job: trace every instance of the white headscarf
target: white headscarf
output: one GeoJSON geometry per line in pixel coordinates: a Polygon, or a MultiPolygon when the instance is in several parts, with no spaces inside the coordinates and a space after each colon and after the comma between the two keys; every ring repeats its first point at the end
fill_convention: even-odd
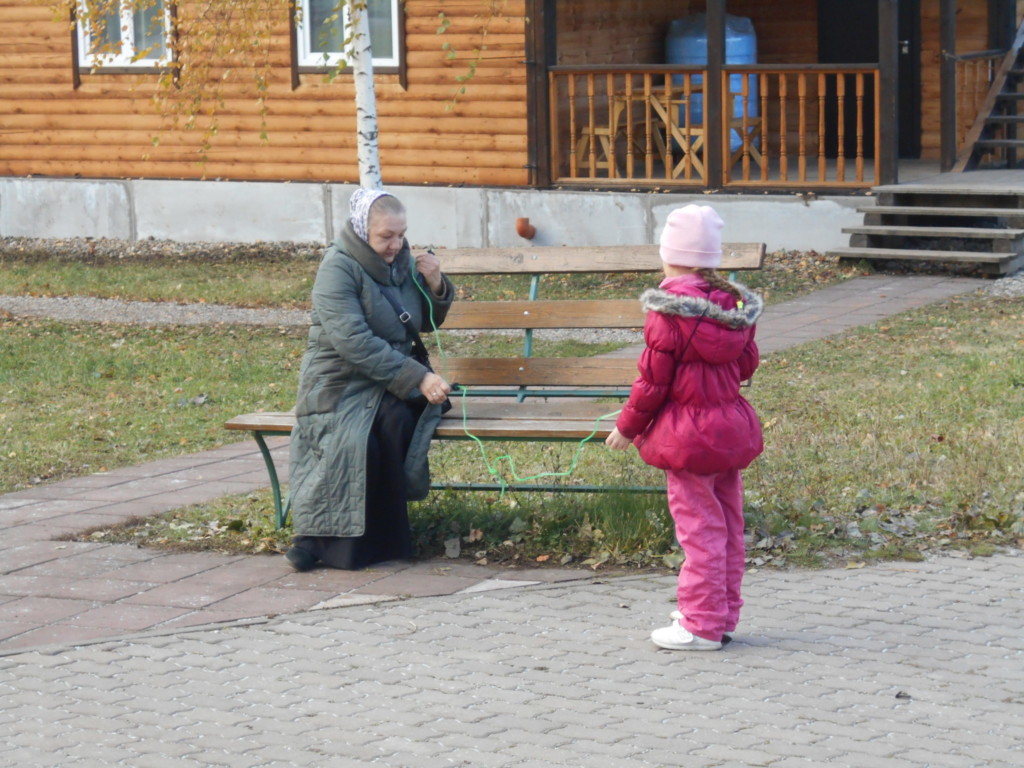
{"type": "Polygon", "coordinates": [[[371,207],[376,200],[383,196],[391,196],[391,193],[377,189],[359,188],[352,195],[350,201],[350,216],[355,234],[368,243],[368,220],[371,207]]]}

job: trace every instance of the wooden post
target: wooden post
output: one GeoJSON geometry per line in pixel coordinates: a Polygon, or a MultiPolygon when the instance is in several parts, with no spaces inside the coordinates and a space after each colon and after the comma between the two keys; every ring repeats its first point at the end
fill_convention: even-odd
{"type": "Polygon", "coordinates": [[[703,100],[704,118],[707,129],[705,133],[705,183],[711,187],[717,187],[722,184],[724,176],[724,166],[723,157],[729,145],[723,141],[723,132],[724,119],[722,78],[725,59],[725,34],[726,0],[707,0],[707,75],[703,84],[703,100]]]}
{"type": "Polygon", "coordinates": [[[879,184],[894,184],[898,182],[898,150],[899,138],[898,85],[899,79],[898,0],[879,0],[879,78],[877,99],[878,111],[876,118],[879,122],[878,141],[875,151],[878,155],[879,184]]]}
{"type": "Polygon", "coordinates": [[[527,75],[528,142],[527,157],[531,185],[537,188],[550,188],[552,176],[552,164],[550,135],[551,125],[548,65],[555,60],[555,43],[556,13],[554,0],[530,0],[527,4],[526,39],[525,47],[527,75]]]}
{"type": "Polygon", "coordinates": [[[299,47],[296,19],[298,11],[296,4],[299,0],[289,0],[288,4],[289,22],[288,26],[289,34],[289,55],[290,77],[291,90],[294,91],[300,87],[300,83],[298,53],[299,47]]]}
{"type": "Polygon", "coordinates": [[[988,49],[1007,49],[1013,44],[1015,25],[1015,0],[988,0],[988,49]]]}
{"type": "Polygon", "coordinates": [[[949,171],[954,165],[957,153],[956,138],[957,126],[956,81],[956,63],[954,58],[956,51],[956,22],[957,0],[940,0],[940,167],[943,172],[949,171]]]}
{"type": "Polygon", "coordinates": [[[72,85],[73,89],[78,90],[81,85],[81,75],[79,63],[78,34],[75,8],[71,9],[71,23],[70,27],[71,49],[72,85]]]}

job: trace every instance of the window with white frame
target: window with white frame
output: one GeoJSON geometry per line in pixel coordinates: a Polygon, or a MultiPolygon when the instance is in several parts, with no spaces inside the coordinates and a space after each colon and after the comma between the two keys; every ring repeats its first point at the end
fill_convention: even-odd
{"type": "MultiPolygon", "coordinates": [[[[298,45],[298,65],[304,67],[334,67],[345,64],[350,57],[346,53],[351,43],[348,39],[348,13],[346,0],[296,0],[297,15],[296,28],[298,45]]],[[[375,67],[386,68],[400,66],[399,34],[399,0],[366,0],[373,63],[375,67]]]]}
{"type": "Polygon", "coordinates": [[[152,68],[164,65],[169,61],[168,43],[171,26],[171,6],[164,0],[145,0],[141,2],[129,2],[125,0],[102,0],[79,5],[77,15],[78,55],[80,66],[94,68],[118,68],[125,67],[152,68]]]}

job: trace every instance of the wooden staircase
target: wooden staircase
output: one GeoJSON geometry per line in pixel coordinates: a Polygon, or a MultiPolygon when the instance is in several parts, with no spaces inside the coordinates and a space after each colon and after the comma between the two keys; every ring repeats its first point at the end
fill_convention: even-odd
{"type": "Polygon", "coordinates": [[[1020,129],[1024,121],[1024,23],[1018,29],[1014,42],[994,74],[989,92],[979,108],[978,115],[965,137],[963,145],[951,170],[957,172],[985,168],[1017,168],[1019,163],[1024,164],[1024,130],[1020,129]]]}
{"type": "Polygon", "coordinates": [[[850,247],[833,249],[830,254],[845,260],[937,264],[961,271],[967,269],[991,275],[1009,274],[1024,267],[1024,170],[1013,170],[1024,163],[1024,22],[992,77],[991,86],[950,172],[917,182],[875,188],[876,204],[857,209],[864,214],[864,226],[843,228],[850,237],[850,247]]]}
{"type": "Polygon", "coordinates": [[[921,262],[975,270],[993,276],[1011,273],[1024,267],[1024,171],[977,171],[965,174],[944,174],[919,182],[875,188],[876,205],[858,208],[864,215],[864,226],[843,228],[843,232],[851,235],[849,247],[833,249],[830,254],[844,260],[869,260],[877,262],[921,262]]]}

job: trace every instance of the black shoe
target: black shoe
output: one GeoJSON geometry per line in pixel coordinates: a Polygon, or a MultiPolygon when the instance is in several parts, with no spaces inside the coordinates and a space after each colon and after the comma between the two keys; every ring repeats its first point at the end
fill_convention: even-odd
{"type": "Polygon", "coordinates": [[[305,549],[299,547],[293,546],[286,552],[285,557],[294,569],[299,572],[305,572],[314,568],[317,564],[318,560],[312,553],[305,549]]]}

